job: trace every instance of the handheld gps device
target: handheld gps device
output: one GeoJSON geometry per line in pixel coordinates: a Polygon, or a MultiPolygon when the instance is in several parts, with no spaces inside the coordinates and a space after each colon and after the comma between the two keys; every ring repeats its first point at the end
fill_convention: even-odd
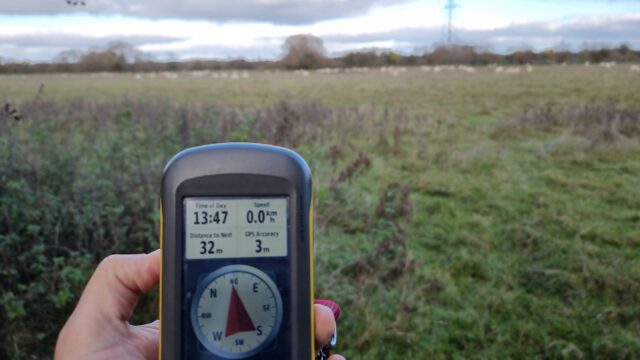
{"type": "Polygon", "coordinates": [[[311,185],[311,175],[307,163],[295,152],[283,148],[257,144],[231,143],[197,147],[185,150],[174,156],[166,166],[162,180],[161,227],[162,270],[161,275],[161,332],[160,355],[162,359],[314,359],[313,308],[313,251],[311,185]]]}

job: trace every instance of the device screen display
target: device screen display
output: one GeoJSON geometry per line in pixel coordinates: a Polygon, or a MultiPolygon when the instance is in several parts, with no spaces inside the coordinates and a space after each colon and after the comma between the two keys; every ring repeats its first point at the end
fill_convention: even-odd
{"type": "Polygon", "coordinates": [[[185,326],[193,331],[186,331],[183,359],[210,359],[211,353],[222,359],[241,359],[254,356],[258,359],[289,357],[290,345],[287,340],[290,334],[289,323],[289,264],[289,197],[183,197],[184,235],[184,285],[185,303],[184,312],[185,326]]]}
{"type": "Polygon", "coordinates": [[[184,200],[185,246],[185,259],[196,259],[254,258],[287,256],[287,197],[267,198],[211,198],[189,197],[184,200]]]}

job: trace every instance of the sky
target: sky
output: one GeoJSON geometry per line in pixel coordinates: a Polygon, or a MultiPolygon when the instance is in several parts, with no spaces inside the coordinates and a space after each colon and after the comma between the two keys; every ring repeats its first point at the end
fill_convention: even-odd
{"type": "MultiPolygon", "coordinates": [[[[112,41],[126,41],[159,60],[201,58],[229,59],[233,58],[262,59],[276,59],[282,55],[282,45],[286,37],[297,34],[311,34],[322,38],[329,55],[337,55],[356,50],[391,49],[404,53],[421,53],[446,40],[447,14],[444,0],[115,0],[77,0],[77,5],[67,4],[67,0],[0,0],[0,59],[37,62],[50,61],[63,50],[102,47],[112,41]]],[[[472,45],[502,53],[520,49],[564,49],[575,50],[625,44],[640,50],[640,0],[457,0],[458,5],[453,16],[455,43],[472,45]]]]}

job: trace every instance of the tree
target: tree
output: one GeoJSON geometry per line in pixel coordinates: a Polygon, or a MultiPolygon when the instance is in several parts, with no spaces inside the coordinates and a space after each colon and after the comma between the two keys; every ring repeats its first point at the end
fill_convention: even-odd
{"type": "Polygon", "coordinates": [[[55,63],[62,64],[66,64],[77,63],[82,57],[84,55],[82,51],[74,49],[69,49],[71,50],[65,50],[61,52],[54,58],[53,62],[55,63]]]}
{"type": "Polygon", "coordinates": [[[129,64],[134,64],[138,70],[144,65],[148,65],[151,58],[131,44],[121,41],[109,43],[105,48],[100,47],[94,48],[87,51],[79,50],[65,50],[58,54],[54,59],[54,63],[60,64],[62,69],[68,70],[71,69],[70,64],[79,64],[73,67],[81,71],[125,71],[133,66],[129,64]]]}
{"type": "Polygon", "coordinates": [[[478,59],[478,54],[473,47],[466,45],[449,45],[445,46],[439,46],[428,56],[433,60],[430,62],[437,64],[475,64],[480,61],[478,59]]]}
{"type": "Polygon", "coordinates": [[[107,51],[112,51],[118,55],[124,57],[127,63],[141,62],[149,60],[149,56],[131,44],[123,41],[115,41],[109,43],[106,48],[107,51]]]}
{"type": "Polygon", "coordinates": [[[328,62],[323,42],[320,38],[312,35],[304,34],[294,35],[287,38],[283,46],[284,56],[281,60],[281,64],[290,69],[313,69],[325,66],[328,62]]]}

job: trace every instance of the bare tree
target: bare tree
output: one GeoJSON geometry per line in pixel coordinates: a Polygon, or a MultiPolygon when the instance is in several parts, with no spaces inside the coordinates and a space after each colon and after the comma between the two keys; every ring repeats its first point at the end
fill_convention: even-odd
{"type": "Polygon", "coordinates": [[[106,49],[114,52],[120,56],[124,57],[127,62],[130,63],[149,60],[149,57],[143,52],[133,45],[124,41],[115,41],[109,43],[106,49]]]}
{"type": "Polygon", "coordinates": [[[284,55],[280,63],[289,69],[313,69],[325,66],[328,62],[323,42],[321,38],[308,34],[301,34],[288,37],[283,45],[284,55]]]}
{"type": "Polygon", "coordinates": [[[82,71],[87,71],[91,72],[100,71],[114,71],[119,72],[124,70],[126,66],[126,58],[113,50],[108,49],[103,51],[90,51],[82,56],[78,63],[82,71]]]}
{"type": "Polygon", "coordinates": [[[53,61],[54,63],[67,64],[75,63],[79,62],[83,55],[83,51],[75,49],[71,49],[69,50],[65,50],[61,52],[56,56],[55,57],[53,61]]]}

